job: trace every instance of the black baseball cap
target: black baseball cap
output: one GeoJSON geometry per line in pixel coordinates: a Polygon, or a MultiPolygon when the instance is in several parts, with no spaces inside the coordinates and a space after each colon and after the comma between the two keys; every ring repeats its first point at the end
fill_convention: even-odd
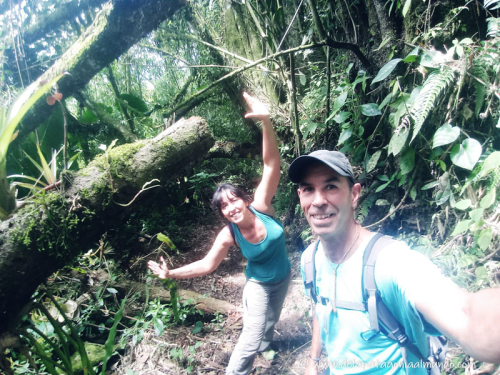
{"type": "Polygon", "coordinates": [[[295,183],[299,183],[301,180],[308,165],[315,161],[319,161],[325,164],[331,168],[337,173],[342,176],[349,178],[354,182],[355,180],[354,174],[350,163],[345,154],[337,151],[321,150],[316,150],[307,155],[301,156],[295,159],[291,164],[288,172],[290,180],[295,183]]]}

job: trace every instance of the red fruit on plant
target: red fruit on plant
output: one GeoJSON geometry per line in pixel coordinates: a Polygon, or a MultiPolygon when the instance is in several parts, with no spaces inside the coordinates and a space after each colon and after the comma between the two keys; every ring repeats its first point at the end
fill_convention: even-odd
{"type": "Polygon", "coordinates": [[[63,96],[62,93],[58,92],[54,93],[56,94],[53,94],[54,99],[58,101],[60,101],[61,100],[63,96]]]}
{"type": "Polygon", "coordinates": [[[54,97],[55,96],[48,96],[46,99],[47,104],[50,105],[54,105],[56,100],[54,97]]]}

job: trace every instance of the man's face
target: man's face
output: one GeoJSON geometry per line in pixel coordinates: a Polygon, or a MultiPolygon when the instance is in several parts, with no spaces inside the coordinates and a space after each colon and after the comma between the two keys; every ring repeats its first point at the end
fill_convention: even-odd
{"type": "Polygon", "coordinates": [[[355,184],[350,190],[348,179],[338,174],[328,166],[322,163],[318,163],[309,167],[299,185],[298,192],[301,206],[309,224],[314,232],[322,238],[330,237],[334,237],[340,234],[346,234],[349,226],[353,221],[353,213],[359,197],[361,188],[360,184],[355,184]]]}

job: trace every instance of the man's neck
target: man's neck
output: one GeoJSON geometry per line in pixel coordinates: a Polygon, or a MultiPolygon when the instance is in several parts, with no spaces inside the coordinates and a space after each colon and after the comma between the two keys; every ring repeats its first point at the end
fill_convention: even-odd
{"type": "Polygon", "coordinates": [[[344,233],[346,235],[328,236],[319,236],[325,254],[330,261],[337,264],[343,263],[354,253],[364,237],[369,231],[363,228],[357,223],[353,222],[344,233]]]}

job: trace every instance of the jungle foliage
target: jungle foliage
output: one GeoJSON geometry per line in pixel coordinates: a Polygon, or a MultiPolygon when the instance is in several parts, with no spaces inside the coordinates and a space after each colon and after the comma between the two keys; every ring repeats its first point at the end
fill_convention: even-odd
{"type": "MultiPolygon", "coordinates": [[[[195,0],[182,3],[159,27],[101,69],[85,86],[68,96],[57,84],[68,78],[55,75],[41,86],[36,79],[91,33],[104,8],[120,1],[32,0],[1,2],[0,91],[2,106],[0,116],[0,219],[7,220],[18,208],[59,189],[57,171],[79,171],[99,156],[107,161],[110,149],[133,139],[151,139],[182,117],[202,116],[219,144],[249,146],[243,157],[232,159],[215,154],[178,179],[161,181],[161,188],[150,191],[139,206],[131,200],[128,212],[91,252],[70,267],[83,274],[109,265],[103,253],[121,243],[129,244],[138,238],[151,238],[162,232],[182,250],[181,227],[199,220],[199,211],[206,212],[213,187],[221,181],[231,181],[252,189],[259,175],[258,126],[244,117],[243,89],[255,94],[269,105],[279,140],[284,174],[274,203],[286,225],[301,220],[293,186],[286,178],[287,164],[298,155],[323,148],[346,152],[364,189],[356,218],[366,226],[400,237],[416,249],[427,254],[460,285],[472,291],[500,283],[500,248],[498,244],[500,211],[497,189],[500,179],[500,21],[498,0],[456,1],[375,0],[370,2],[334,0],[195,0]],[[37,116],[36,131],[24,131],[23,117],[39,98],[49,114],[37,116]],[[100,252],[99,262],[95,259],[96,249],[100,252]]],[[[39,293],[20,326],[22,338],[31,345],[31,351],[2,350],[0,366],[13,373],[37,371],[73,373],[70,353],[81,352],[83,364],[87,361],[80,337],[84,321],[109,302],[118,315],[104,323],[113,342],[123,305],[118,302],[116,291],[101,285],[92,304],[84,309],[76,326],[65,317],[58,323],[50,316],[59,310],[55,291],[39,293]]],[[[159,332],[166,325],[180,322],[177,302],[168,317],[161,315],[158,303],[146,300],[146,306],[131,326],[136,341],[150,324],[159,332]]],[[[129,249],[111,256],[124,270],[137,255],[129,249]]],[[[110,358],[114,349],[107,343],[101,360],[110,358]]],[[[185,360],[185,367],[193,369],[192,361],[185,360]]],[[[93,365],[83,366],[91,374],[93,365]]]]}

